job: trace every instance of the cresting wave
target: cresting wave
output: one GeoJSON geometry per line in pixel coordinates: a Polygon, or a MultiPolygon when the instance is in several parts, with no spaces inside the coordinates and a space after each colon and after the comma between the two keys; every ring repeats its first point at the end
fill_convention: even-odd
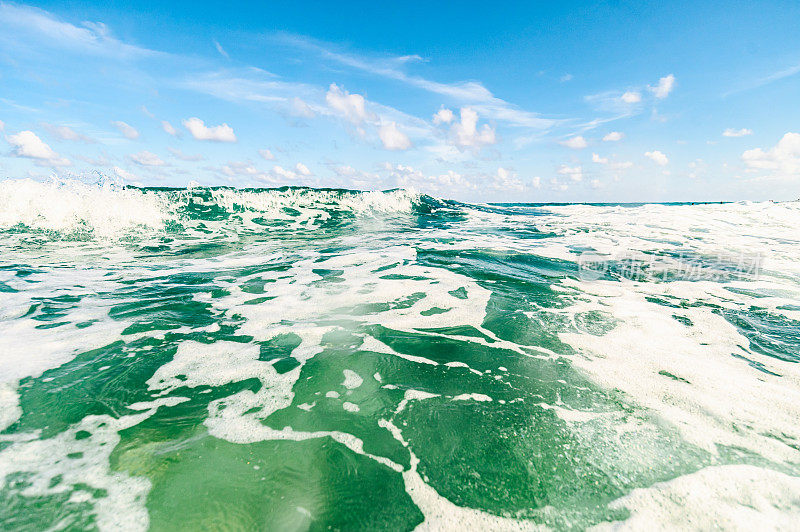
{"type": "Polygon", "coordinates": [[[14,228],[53,231],[66,235],[73,234],[110,238],[126,236],[138,230],[173,229],[182,222],[203,221],[238,221],[251,225],[260,221],[292,221],[298,224],[324,222],[337,214],[351,214],[355,216],[412,212],[431,200],[411,191],[362,192],[345,190],[323,190],[289,187],[278,189],[245,189],[193,187],[189,189],[145,188],[127,187],[106,178],[95,184],[73,179],[52,180],[48,182],[6,179],[0,183],[0,202],[5,206],[0,215],[0,230],[14,228]]]}
{"type": "Polygon", "coordinates": [[[271,527],[289,530],[375,528],[449,530],[600,529],[754,526],[791,529],[800,517],[800,427],[800,204],[616,205],[467,205],[403,191],[365,193],[333,190],[134,189],[117,186],[4,181],[0,199],[11,205],[0,217],[0,528],[190,529],[271,527]]]}

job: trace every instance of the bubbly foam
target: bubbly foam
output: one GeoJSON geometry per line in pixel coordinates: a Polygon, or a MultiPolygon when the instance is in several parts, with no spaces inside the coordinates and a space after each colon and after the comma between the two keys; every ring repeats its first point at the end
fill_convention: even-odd
{"type": "Polygon", "coordinates": [[[0,203],[4,206],[0,213],[0,230],[21,226],[36,230],[56,231],[67,234],[76,233],[90,233],[100,237],[116,236],[138,228],[151,229],[163,227],[165,222],[173,218],[170,212],[168,202],[154,194],[134,189],[126,189],[106,183],[99,186],[87,184],[76,180],[54,181],[47,183],[34,181],[30,179],[16,180],[8,179],[0,182],[0,203]]]}

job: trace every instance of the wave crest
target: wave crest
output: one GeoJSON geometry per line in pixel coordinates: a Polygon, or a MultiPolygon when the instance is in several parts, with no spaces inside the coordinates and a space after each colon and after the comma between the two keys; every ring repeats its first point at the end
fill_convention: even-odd
{"type": "Polygon", "coordinates": [[[161,230],[172,224],[191,225],[195,222],[233,219],[248,224],[255,219],[279,222],[290,222],[314,225],[336,216],[374,216],[413,213],[425,204],[424,197],[415,192],[401,189],[381,192],[286,187],[277,189],[242,189],[195,187],[183,189],[126,187],[105,179],[92,185],[75,178],[42,182],[29,179],[6,179],[0,183],[0,201],[5,207],[0,214],[0,230],[29,230],[53,232],[63,235],[85,234],[97,237],[113,238],[139,231],[161,230]]]}

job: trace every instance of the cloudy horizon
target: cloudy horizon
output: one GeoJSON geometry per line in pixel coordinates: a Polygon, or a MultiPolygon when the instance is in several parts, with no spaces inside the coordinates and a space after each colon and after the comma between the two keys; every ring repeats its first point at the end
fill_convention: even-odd
{"type": "Polygon", "coordinates": [[[375,13],[366,5],[342,7],[367,14],[356,19],[341,13],[329,24],[331,6],[309,10],[276,3],[269,16],[256,16],[247,8],[223,13],[220,7],[175,4],[137,12],[118,6],[0,3],[0,7],[0,84],[0,172],[3,178],[41,178],[98,171],[140,186],[184,186],[193,181],[207,186],[268,187],[288,185],[366,189],[412,188],[424,193],[470,201],[646,201],[787,200],[800,198],[800,37],[795,33],[800,7],[779,2],[740,9],[724,17],[725,7],[660,6],[516,7],[501,3],[492,10],[464,4],[458,14],[441,8],[375,13]],[[374,27],[359,27],[356,20],[371,20],[374,27]]]}

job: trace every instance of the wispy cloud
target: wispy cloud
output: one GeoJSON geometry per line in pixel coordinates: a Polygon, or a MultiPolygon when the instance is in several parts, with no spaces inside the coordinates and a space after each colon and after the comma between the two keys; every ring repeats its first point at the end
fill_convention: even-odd
{"type": "Polygon", "coordinates": [[[50,13],[37,8],[6,3],[0,3],[0,27],[4,28],[0,34],[0,40],[20,45],[20,36],[33,37],[37,47],[50,46],[99,56],[112,57],[118,59],[127,59],[166,54],[121,41],[113,36],[105,24],[94,22],[83,22],[81,27],[59,19],[50,13]]]}
{"type": "Polygon", "coordinates": [[[395,80],[422,90],[448,97],[460,105],[467,104],[489,119],[505,121],[511,125],[539,129],[546,129],[558,124],[558,120],[543,117],[537,113],[526,111],[493,95],[491,91],[478,81],[464,81],[452,83],[444,83],[408,74],[399,67],[409,62],[397,57],[369,57],[335,50],[333,45],[298,35],[280,34],[276,37],[283,42],[302,49],[314,52],[326,59],[376,76],[395,80]]]}
{"type": "Polygon", "coordinates": [[[221,56],[222,56],[227,59],[231,59],[228,53],[227,52],[217,40],[212,41],[214,42],[215,47],[221,56]]]}
{"type": "Polygon", "coordinates": [[[724,97],[755,89],[792,76],[797,75],[800,71],[800,63],[787,67],[764,77],[759,78],[722,94],[723,98],[724,97]]]}

